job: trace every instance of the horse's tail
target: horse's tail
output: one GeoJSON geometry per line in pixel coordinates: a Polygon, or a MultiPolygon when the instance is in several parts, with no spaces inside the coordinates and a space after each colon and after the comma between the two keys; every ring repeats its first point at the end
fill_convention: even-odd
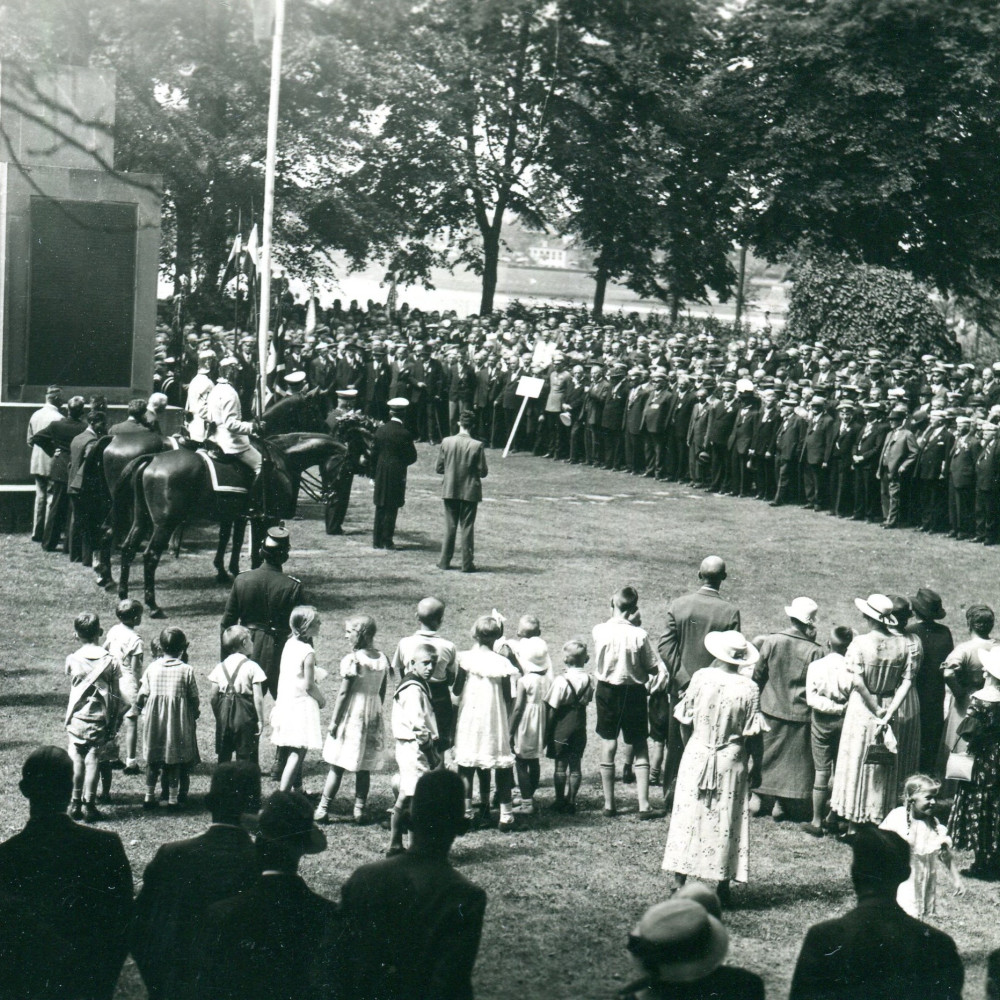
{"type": "Polygon", "coordinates": [[[134,518],[139,515],[144,503],[144,496],[142,486],[142,473],[156,455],[142,455],[129,461],[122,471],[111,499],[111,509],[108,520],[114,543],[120,543],[131,528],[134,518]]]}

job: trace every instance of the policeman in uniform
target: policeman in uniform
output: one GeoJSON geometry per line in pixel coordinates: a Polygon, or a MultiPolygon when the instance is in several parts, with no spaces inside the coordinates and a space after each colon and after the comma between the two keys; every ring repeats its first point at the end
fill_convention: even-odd
{"type": "Polygon", "coordinates": [[[220,626],[220,632],[235,624],[241,624],[250,630],[253,642],[252,659],[260,665],[267,677],[266,689],[274,698],[276,691],[282,650],[290,634],[289,619],[293,608],[304,603],[302,586],[299,580],[283,573],[282,567],[288,558],[290,545],[289,532],[281,526],[269,529],[261,548],[262,564],[256,569],[242,573],[235,579],[220,626]]]}

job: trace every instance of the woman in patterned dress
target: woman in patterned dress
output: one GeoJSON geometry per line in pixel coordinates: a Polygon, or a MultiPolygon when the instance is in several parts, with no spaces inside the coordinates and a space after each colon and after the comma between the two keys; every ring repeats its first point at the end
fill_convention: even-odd
{"type": "Polygon", "coordinates": [[[759,657],[758,650],[737,631],[709,632],[704,639],[705,647],[715,658],[711,666],[696,672],[675,714],[679,721],[693,727],[679,769],[662,869],[674,872],[679,885],[689,877],[718,882],[719,899],[727,900],[730,880],[748,881],[750,776],[748,759],[753,755],[755,778],[760,768],[762,723],[757,685],[739,669],[752,667],[759,657]]]}
{"type": "Polygon", "coordinates": [[[1000,646],[978,652],[984,671],[984,687],[972,695],[963,729],[968,737],[968,748],[974,758],[970,782],[959,782],[948,825],[955,847],[974,850],[975,862],[964,874],[990,880],[1000,879],[1000,646]]]}
{"type": "Polygon", "coordinates": [[[893,632],[897,625],[891,599],[882,594],[872,594],[867,600],[855,599],[855,606],[871,624],[871,630],[853,640],[845,655],[845,669],[852,677],[853,685],[845,714],[835,772],[831,809],[848,822],[851,830],[861,823],[879,824],[898,803],[906,778],[918,769],[920,743],[919,702],[913,682],[920,664],[915,659],[916,646],[905,636],[893,632]],[[891,727],[897,749],[886,762],[866,762],[867,749],[891,727]]]}

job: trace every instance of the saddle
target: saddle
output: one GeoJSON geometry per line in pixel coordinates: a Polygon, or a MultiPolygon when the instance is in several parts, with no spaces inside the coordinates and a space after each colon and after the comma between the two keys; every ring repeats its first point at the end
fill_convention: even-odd
{"type": "Polygon", "coordinates": [[[208,471],[213,491],[218,493],[237,494],[245,495],[249,493],[254,478],[253,471],[235,455],[225,455],[215,446],[198,448],[196,453],[205,464],[208,471]]]}

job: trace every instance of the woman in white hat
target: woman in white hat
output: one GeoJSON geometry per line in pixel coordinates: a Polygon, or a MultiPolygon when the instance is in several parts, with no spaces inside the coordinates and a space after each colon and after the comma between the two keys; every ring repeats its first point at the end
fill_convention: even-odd
{"type": "Polygon", "coordinates": [[[965,873],[975,878],[994,880],[1000,879],[1000,647],[979,650],[984,676],[984,686],[972,695],[963,729],[968,735],[968,749],[974,759],[970,782],[959,782],[948,825],[955,847],[974,850],[975,862],[965,873]]]}
{"type": "MultiPolygon", "coordinates": [[[[689,876],[719,883],[719,894],[724,903],[729,898],[729,881],[747,882],[749,850],[749,740],[762,732],[757,685],[740,671],[754,667],[760,653],[739,631],[709,632],[704,639],[705,648],[715,658],[711,666],[696,672],[675,714],[679,721],[694,728],[680,763],[666,848],[662,868],[674,872],[679,885],[689,876]]],[[[760,752],[759,743],[754,747],[754,771],[759,770],[760,752]]]]}
{"type": "Polygon", "coordinates": [[[891,631],[897,626],[892,600],[884,594],[871,594],[867,600],[856,598],[854,604],[871,625],[871,630],[853,640],[845,655],[845,668],[853,679],[853,687],[845,713],[834,778],[831,809],[848,822],[852,831],[858,823],[879,823],[898,802],[906,778],[918,769],[920,740],[919,703],[913,684],[919,665],[908,637],[891,631]],[[866,761],[868,750],[879,738],[885,738],[889,749],[895,751],[884,761],[866,761]]]}

